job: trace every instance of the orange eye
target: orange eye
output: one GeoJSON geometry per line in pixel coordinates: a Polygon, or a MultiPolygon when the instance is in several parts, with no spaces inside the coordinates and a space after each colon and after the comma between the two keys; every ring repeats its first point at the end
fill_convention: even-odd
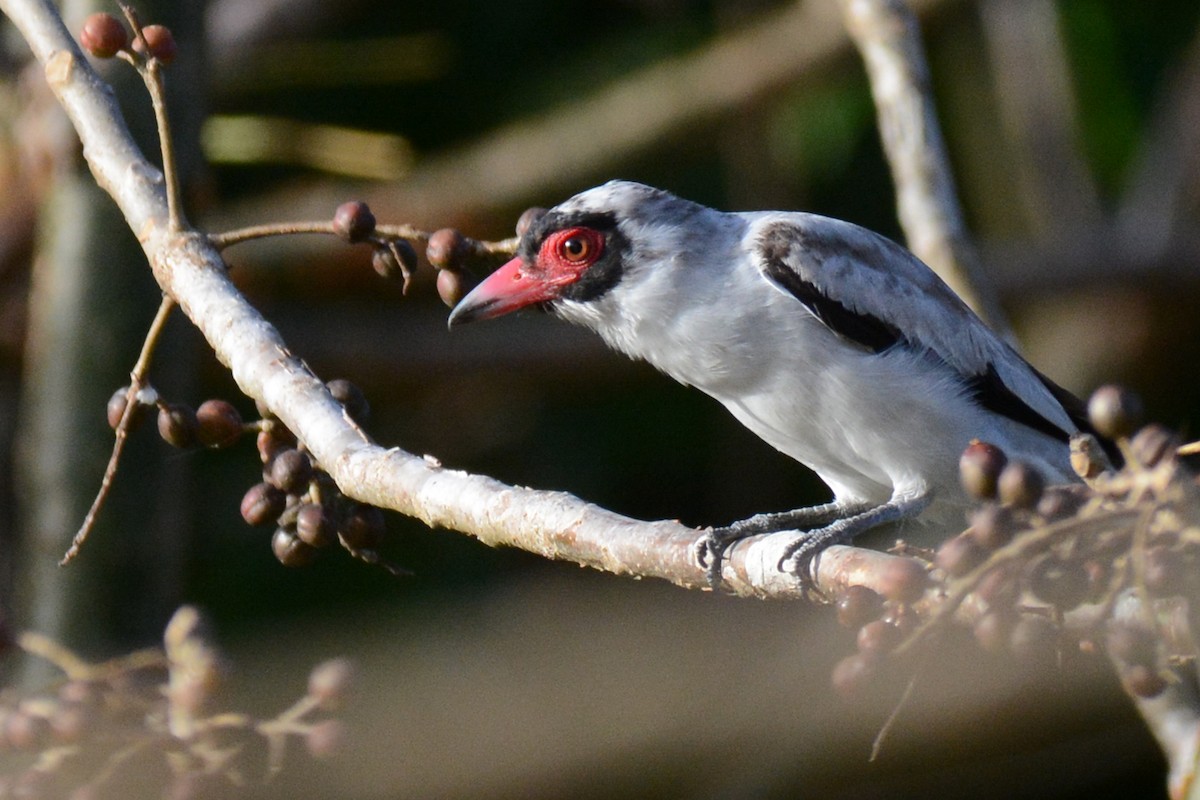
{"type": "Polygon", "coordinates": [[[585,236],[575,235],[564,239],[560,245],[560,254],[567,262],[576,263],[584,261],[591,255],[592,249],[592,244],[585,236]]]}

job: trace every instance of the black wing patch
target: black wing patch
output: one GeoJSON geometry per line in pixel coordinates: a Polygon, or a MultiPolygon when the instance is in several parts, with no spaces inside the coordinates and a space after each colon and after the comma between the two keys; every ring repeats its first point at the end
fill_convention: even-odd
{"type": "Polygon", "coordinates": [[[1027,404],[1006,385],[998,374],[994,365],[989,363],[986,372],[965,378],[966,385],[970,396],[983,407],[991,411],[1065,443],[1069,440],[1070,434],[1044,417],[1027,404]]]}
{"type": "Polygon", "coordinates": [[[875,353],[880,353],[906,340],[896,327],[874,316],[853,311],[841,303],[821,293],[814,284],[804,280],[780,258],[767,252],[764,259],[764,272],[766,276],[791,294],[806,307],[828,328],[843,337],[875,353]]]}
{"type": "MultiPolygon", "coordinates": [[[[855,311],[827,296],[788,265],[787,261],[794,247],[804,247],[812,251],[831,247],[824,241],[807,242],[801,232],[776,226],[768,229],[760,240],[764,275],[791,294],[832,331],[874,353],[880,353],[898,345],[923,348],[922,342],[910,340],[895,326],[873,315],[855,311]]],[[[1049,420],[1024,401],[1005,384],[993,364],[988,363],[985,372],[968,375],[958,372],[970,398],[984,408],[1052,438],[1067,443],[1071,434],[1049,420]]],[[[1031,367],[1034,374],[1063,408],[1073,423],[1081,430],[1095,434],[1087,420],[1085,403],[1031,367]]],[[[1117,464],[1120,457],[1112,443],[1097,436],[1106,451],[1117,464]]],[[[819,261],[820,253],[810,252],[819,261]]],[[[928,351],[931,356],[937,357],[933,351],[928,351]]],[[[955,370],[947,363],[946,369],[955,370]]]]}

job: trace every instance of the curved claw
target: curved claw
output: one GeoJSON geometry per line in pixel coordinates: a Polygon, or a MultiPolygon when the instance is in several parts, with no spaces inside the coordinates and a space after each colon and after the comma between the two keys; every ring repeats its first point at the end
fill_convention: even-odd
{"type": "Polygon", "coordinates": [[[696,542],[694,551],[697,562],[705,570],[709,587],[714,591],[718,590],[723,580],[722,571],[724,552],[735,539],[720,536],[721,532],[728,532],[728,529],[717,529],[709,528],[703,537],[696,542]]]}

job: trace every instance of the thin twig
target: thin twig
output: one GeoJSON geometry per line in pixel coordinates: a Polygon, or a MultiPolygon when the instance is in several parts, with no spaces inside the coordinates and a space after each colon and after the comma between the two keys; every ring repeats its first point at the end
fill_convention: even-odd
{"type": "Polygon", "coordinates": [[[130,374],[130,385],[126,394],[124,410],[115,431],[114,445],[98,492],[89,510],[60,563],[64,565],[75,557],[92,530],[98,515],[110,493],[134,414],[138,412],[138,395],[145,385],[145,377],[166,322],[176,304],[170,296],[164,294],[162,302],[149,328],[140,354],[130,374]]]}
{"type": "Polygon", "coordinates": [[[180,232],[188,226],[182,210],[181,191],[177,161],[166,100],[165,82],[162,62],[155,56],[144,36],[141,24],[134,9],[123,2],[120,6],[134,33],[135,38],[141,41],[146,57],[144,62],[137,60],[133,61],[146,86],[150,96],[160,142],[160,147],[168,207],[169,229],[173,232],[180,232]]]}

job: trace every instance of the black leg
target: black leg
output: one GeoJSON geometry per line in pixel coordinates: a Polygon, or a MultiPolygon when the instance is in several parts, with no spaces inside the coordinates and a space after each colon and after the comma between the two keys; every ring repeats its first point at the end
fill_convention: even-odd
{"type": "Polygon", "coordinates": [[[706,568],[709,585],[715,590],[721,582],[723,556],[726,549],[737,540],[757,534],[793,530],[807,531],[829,525],[840,519],[869,511],[869,507],[832,502],[825,504],[784,512],[760,514],[722,527],[710,529],[697,544],[696,555],[699,564],[706,568]]]}
{"type": "Polygon", "coordinates": [[[796,575],[805,584],[812,584],[811,563],[813,558],[829,546],[848,543],[860,534],[882,525],[917,516],[928,506],[932,499],[932,493],[891,498],[887,503],[848,515],[818,529],[811,529],[801,535],[786,549],[778,568],[796,575]]]}

